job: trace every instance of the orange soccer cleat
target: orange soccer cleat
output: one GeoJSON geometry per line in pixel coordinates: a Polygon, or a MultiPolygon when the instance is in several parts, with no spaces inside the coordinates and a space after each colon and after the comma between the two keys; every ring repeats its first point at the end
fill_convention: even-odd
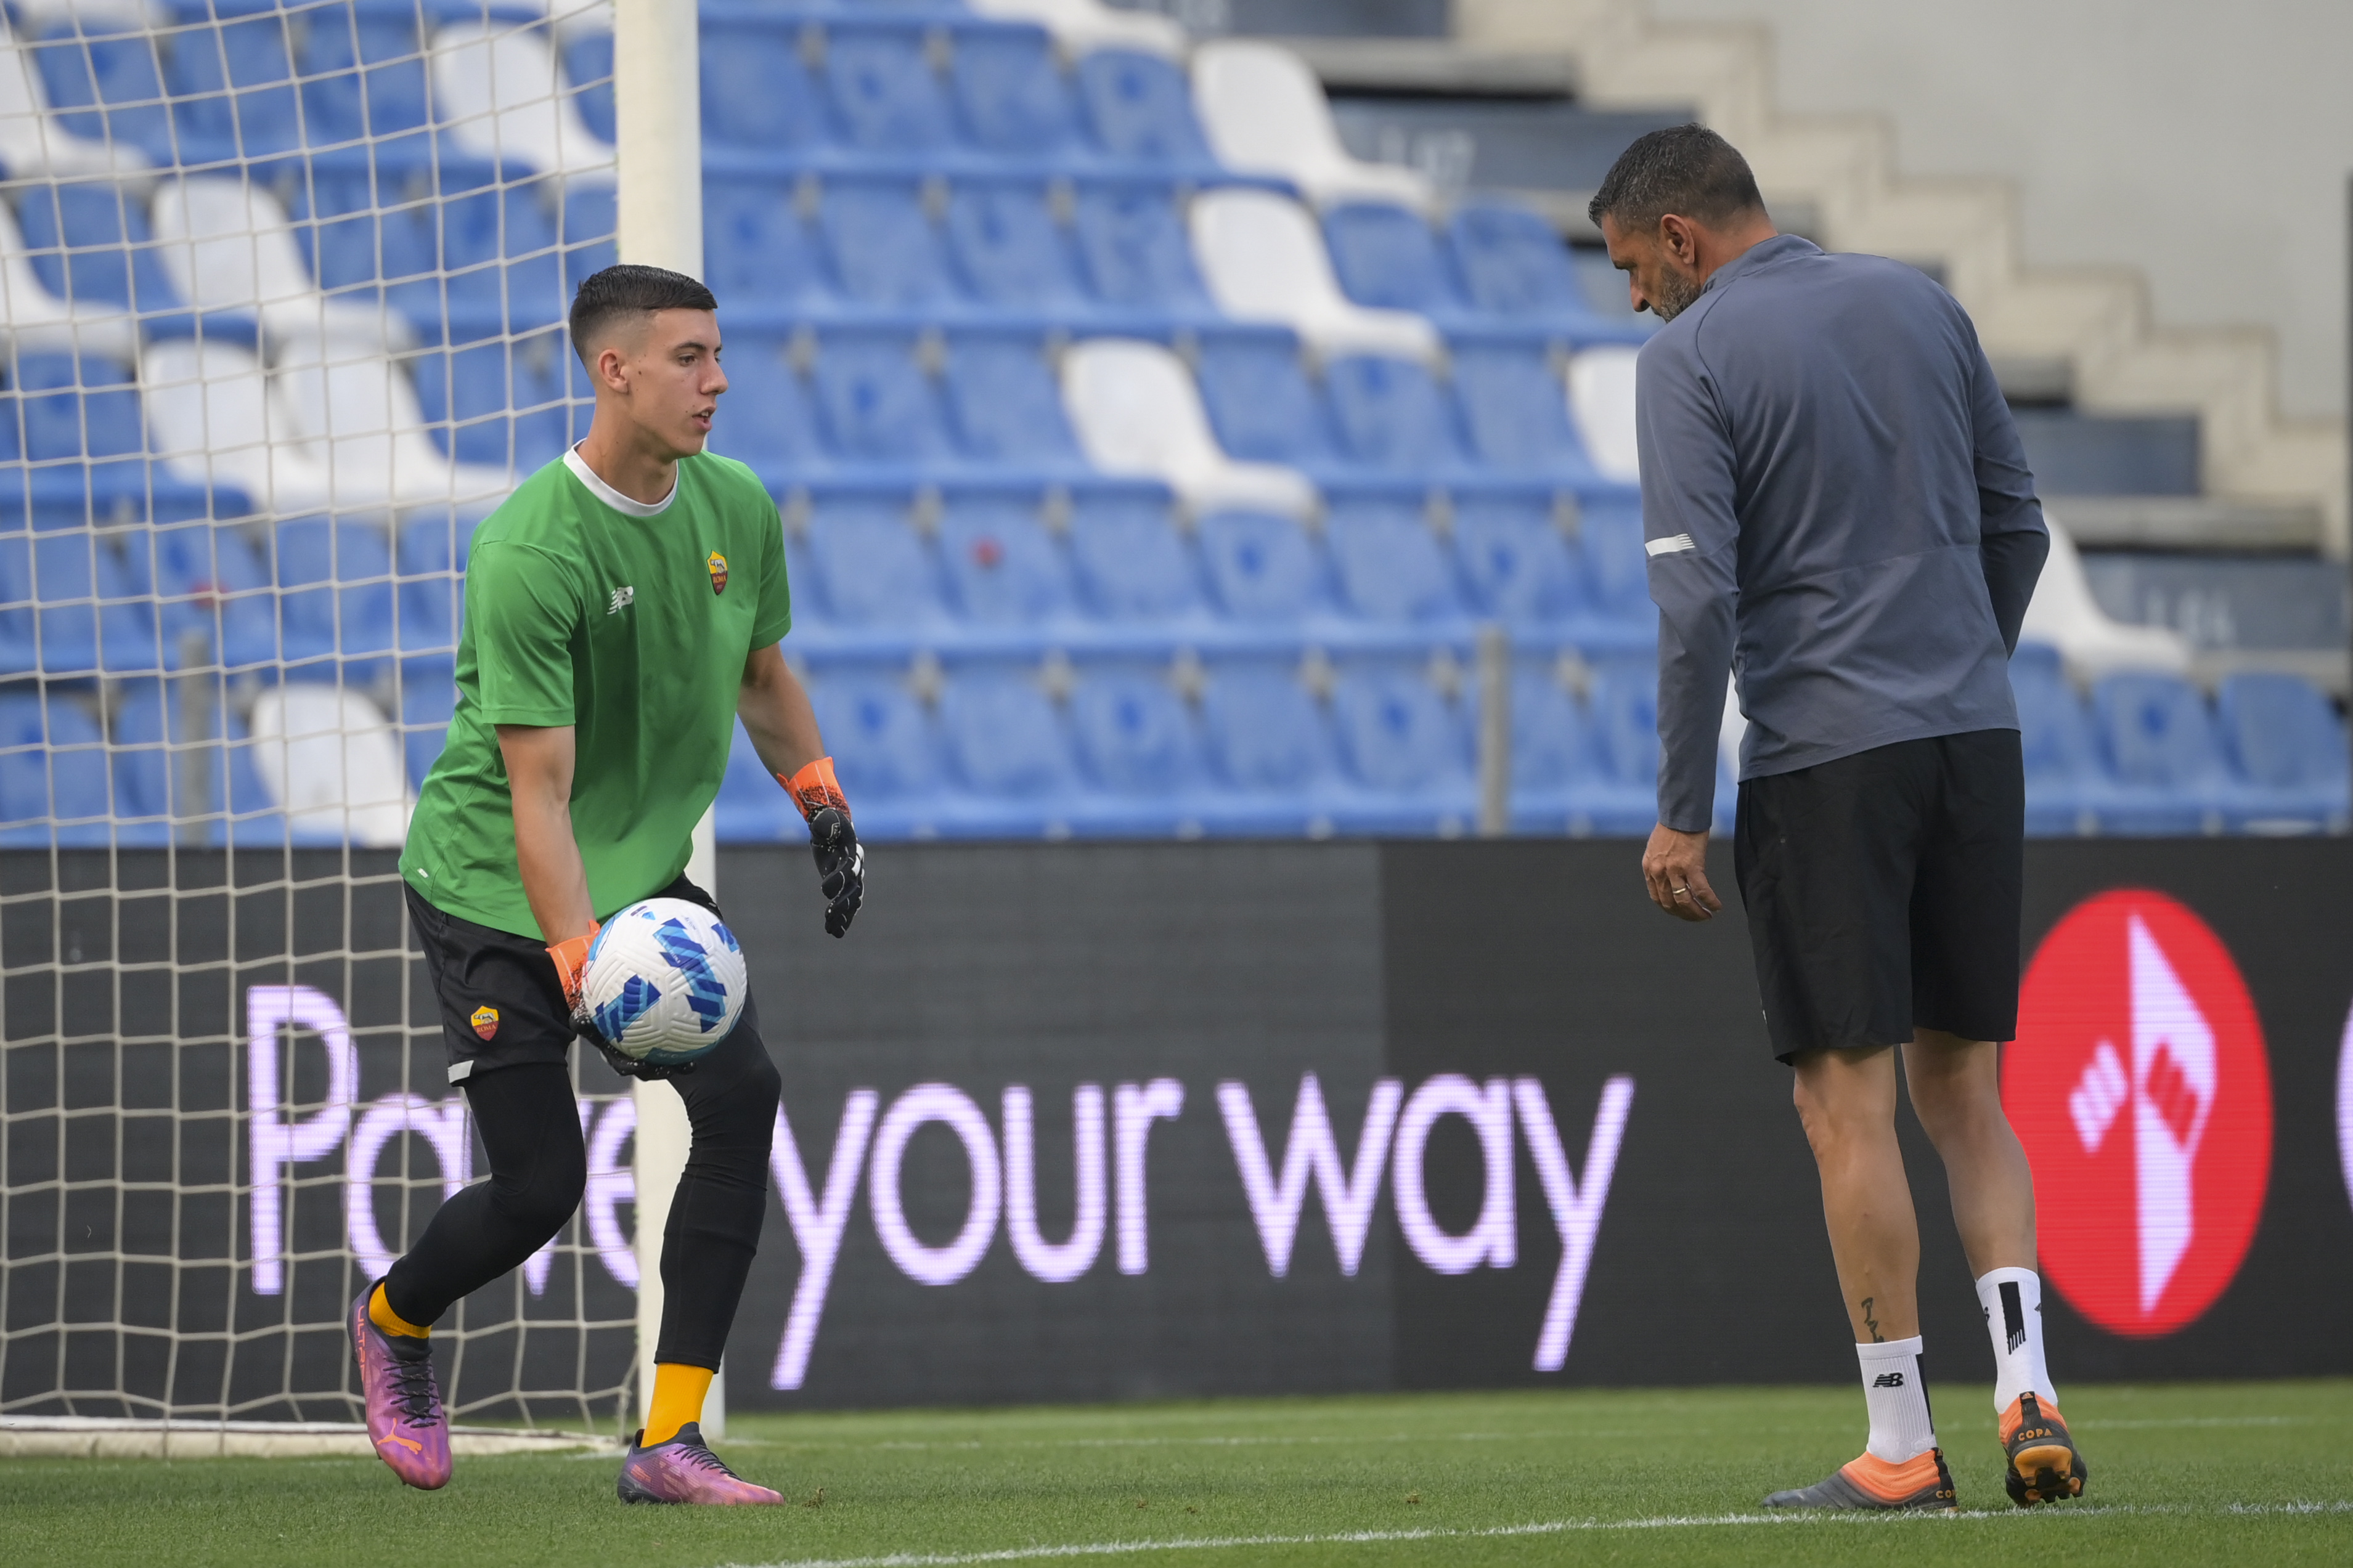
{"type": "Polygon", "coordinates": [[[1764,1500],[1767,1508],[1799,1509],[1957,1511],[1956,1488],[1940,1449],[1933,1448],[1902,1463],[1892,1463],[1865,1453],[1812,1487],[1773,1493],[1764,1500]]]}
{"type": "Polygon", "coordinates": [[[2055,1405],[2046,1405],[2031,1391],[2011,1403],[2000,1419],[1999,1433],[2007,1458],[2005,1483],[2011,1500],[2021,1507],[2081,1496],[2089,1472],[2055,1405]]]}

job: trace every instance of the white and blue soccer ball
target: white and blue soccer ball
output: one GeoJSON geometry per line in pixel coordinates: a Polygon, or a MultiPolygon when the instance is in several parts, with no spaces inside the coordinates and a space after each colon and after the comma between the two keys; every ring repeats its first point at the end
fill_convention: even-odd
{"type": "Polygon", "coordinates": [[[626,1057],[662,1067],[684,1064],[703,1056],[733,1030],[748,991],[744,959],[734,936],[711,910],[684,900],[656,898],[631,904],[605,922],[589,951],[583,994],[594,1024],[606,1041],[626,1057]]]}

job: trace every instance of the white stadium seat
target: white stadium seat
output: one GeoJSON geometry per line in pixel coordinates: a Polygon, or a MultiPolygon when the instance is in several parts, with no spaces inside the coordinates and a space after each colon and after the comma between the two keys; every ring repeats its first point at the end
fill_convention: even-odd
{"type": "Polygon", "coordinates": [[[475,155],[520,163],[542,172],[608,180],[613,176],[616,152],[589,129],[573,97],[565,96],[558,58],[543,37],[485,24],[462,22],[441,29],[432,37],[431,71],[438,116],[455,145],[475,155]]]}
{"type": "Polygon", "coordinates": [[[1112,47],[1141,51],[1181,61],[1188,46],[1185,29],[1171,18],[1147,13],[1118,9],[1100,4],[1100,0],[968,0],[973,12],[997,20],[1032,23],[1048,30],[1070,55],[1112,47]]]}
{"type": "Polygon", "coordinates": [[[1223,40],[1204,44],[1194,53],[1193,78],[1196,101],[1210,145],[1221,162],[1237,172],[1288,178],[1319,205],[1349,199],[1398,202],[1427,212],[1436,202],[1431,182],[1413,169],[1357,160],[1342,147],[1323,89],[1301,57],[1278,46],[1246,40],[1223,40]]]}
{"type": "Polygon", "coordinates": [[[234,176],[205,176],[164,182],[153,199],[151,220],[164,267],[183,297],[200,310],[257,314],[269,343],[318,341],[382,349],[406,343],[410,334],[405,321],[379,306],[328,300],[320,292],[301,253],[283,207],[273,194],[234,176]]]}
{"type": "Polygon", "coordinates": [[[2087,680],[2123,670],[2155,670],[2181,675],[2190,667],[2190,648],[2186,639],[2169,628],[2122,623],[2110,618],[2094,599],[2076,546],[2059,518],[2046,503],[2043,515],[2050,532],[2050,552],[2024,619],[2021,640],[2053,644],[2076,677],[2087,680]]]}
{"type": "Polygon", "coordinates": [[[412,809],[400,742],[381,710],[364,694],[332,686],[294,682],[268,689],[256,699],[249,719],[254,768],[265,793],[285,813],[297,837],[396,848],[404,841],[412,809]]]}
{"type": "Polygon", "coordinates": [[[1612,345],[1587,349],[1571,356],[1567,373],[1567,397],[1570,415],[1594,466],[1606,478],[1632,482],[1640,479],[1635,414],[1637,348],[1612,345]]]}
{"type": "Polygon", "coordinates": [[[1296,470],[1267,464],[1236,462],[1226,454],[1212,433],[1190,373],[1177,355],[1159,344],[1129,340],[1100,339],[1075,344],[1062,356],[1061,379],[1064,406],[1091,462],[1107,473],[1158,479],[1168,485],[1196,514],[1224,509],[1264,510],[1302,518],[1314,512],[1320,500],[1314,486],[1296,470]]]}
{"type": "MultiPolygon", "coordinates": [[[[128,361],[137,353],[136,324],[126,312],[79,308],[49,292],[36,272],[12,211],[0,202],[0,324],[18,353],[87,353],[128,361]]],[[[6,62],[0,58],[0,73],[5,73],[6,62]]]]}
{"type": "Polygon", "coordinates": [[[1288,325],[1325,357],[1352,353],[1434,360],[1440,355],[1440,337],[1428,319],[1409,312],[1363,308],[1347,300],[1337,285],[1320,229],[1309,211],[1289,197],[1257,189],[1233,188],[1205,192],[1191,203],[1189,221],[1196,258],[1219,309],[1234,318],[1288,325]]]}
{"type": "Polygon", "coordinates": [[[227,342],[172,339],[151,343],[141,355],[141,387],[152,449],[176,476],[199,483],[232,486],[244,491],[255,505],[280,516],[321,510],[330,502],[331,489],[326,469],[303,449],[290,419],[275,401],[266,369],[251,351],[227,342]]]}
{"type": "Polygon", "coordinates": [[[431,440],[409,377],[398,363],[378,353],[318,353],[307,344],[304,351],[281,356],[276,367],[275,393],[294,437],[304,443],[307,454],[326,468],[338,507],[409,506],[457,502],[485,512],[505,498],[516,480],[506,469],[449,462],[431,440]]]}

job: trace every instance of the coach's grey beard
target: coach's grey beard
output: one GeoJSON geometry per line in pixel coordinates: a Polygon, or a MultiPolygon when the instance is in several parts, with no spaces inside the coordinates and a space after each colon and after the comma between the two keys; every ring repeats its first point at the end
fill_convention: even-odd
{"type": "Polygon", "coordinates": [[[1671,321],[1690,306],[1699,296],[1703,287],[1696,276],[1663,269],[1658,289],[1648,298],[1647,301],[1652,312],[1662,321],[1671,321]]]}

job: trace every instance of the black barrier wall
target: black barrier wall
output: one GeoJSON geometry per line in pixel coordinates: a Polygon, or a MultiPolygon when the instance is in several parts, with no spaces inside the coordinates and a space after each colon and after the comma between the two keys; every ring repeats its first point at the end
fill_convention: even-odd
{"type": "MultiPolygon", "coordinates": [[[[1853,1366],[1787,1071],[1768,1057],[1738,912],[1687,928],[1647,905],[1630,843],[889,847],[874,856],[868,906],[849,941],[824,937],[805,850],[730,849],[719,879],[786,1081],[768,1229],[729,1352],[729,1397],[740,1407],[807,1407],[1467,1386],[1847,1380],[1853,1366]]],[[[362,1277],[349,1253],[344,1161],[391,1097],[422,1127],[448,1102],[413,962],[406,991],[385,887],[339,892],[329,857],[315,886],[239,905],[218,862],[183,861],[221,892],[176,903],[106,894],[42,900],[48,857],[9,867],[7,1130],[8,1335],[0,1395],[22,1409],[65,1358],[98,1365],[129,1274],[26,1260],[59,1251],[58,1226],[86,1213],[141,1214],[138,1248],[179,1257],[188,1333],[236,1326],[239,1399],[259,1399],[281,1365],[322,1395],[339,1386],[339,1310],[362,1277]],[[359,1089],[336,1113],[317,1045],[290,1036],[288,1125],[341,1114],[353,1132],[288,1149],[283,1283],[261,1300],[248,1150],[252,987],[292,982],[348,1008],[359,1089]],[[104,1157],[41,1132],[66,1101],[125,1148],[177,1122],[183,1170],[216,1191],[179,1205],[107,1208],[104,1157]],[[171,939],[216,967],[105,990],[90,963],[169,956],[171,939]],[[189,1044],[110,1049],[107,1028],[153,1037],[178,1006],[189,1044]],[[71,1217],[49,1190],[62,1161],[92,1185],[71,1217]]],[[[2235,841],[2037,843],[2030,847],[2027,928],[2037,971],[2006,1091],[2071,1187],[2042,1176],[2050,1347],[2060,1379],[2353,1373],[2344,1337],[2297,1329],[2353,1289],[2353,1218],[2339,1148],[2353,1161],[2353,1110],[2337,1098],[2352,987],[2345,918],[2309,890],[2342,885],[2353,844],[2235,841]]],[[[626,1318],[626,1103],[598,1066],[583,1070],[584,1123],[604,1152],[568,1277],[500,1297],[538,1337],[467,1342],[476,1392],[552,1386],[522,1345],[589,1356],[607,1388],[628,1353],[603,1325],[626,1318]]],[[[1921,1222],[1923,1328],[1944,1384],[1986,1375],[1985,1336],[1935,1158],[1904,1118],[1921,1222]]],[[[391,1247],[423,1225],[448,1151],[409,1135],[384,1147],[373,1224],[391,1247]]],[[[59,873],[102,890],[105,865],[66,856],[59,873]]],[[[146,1398],[167,1373],[127,1358],[146,1398]]]]}

